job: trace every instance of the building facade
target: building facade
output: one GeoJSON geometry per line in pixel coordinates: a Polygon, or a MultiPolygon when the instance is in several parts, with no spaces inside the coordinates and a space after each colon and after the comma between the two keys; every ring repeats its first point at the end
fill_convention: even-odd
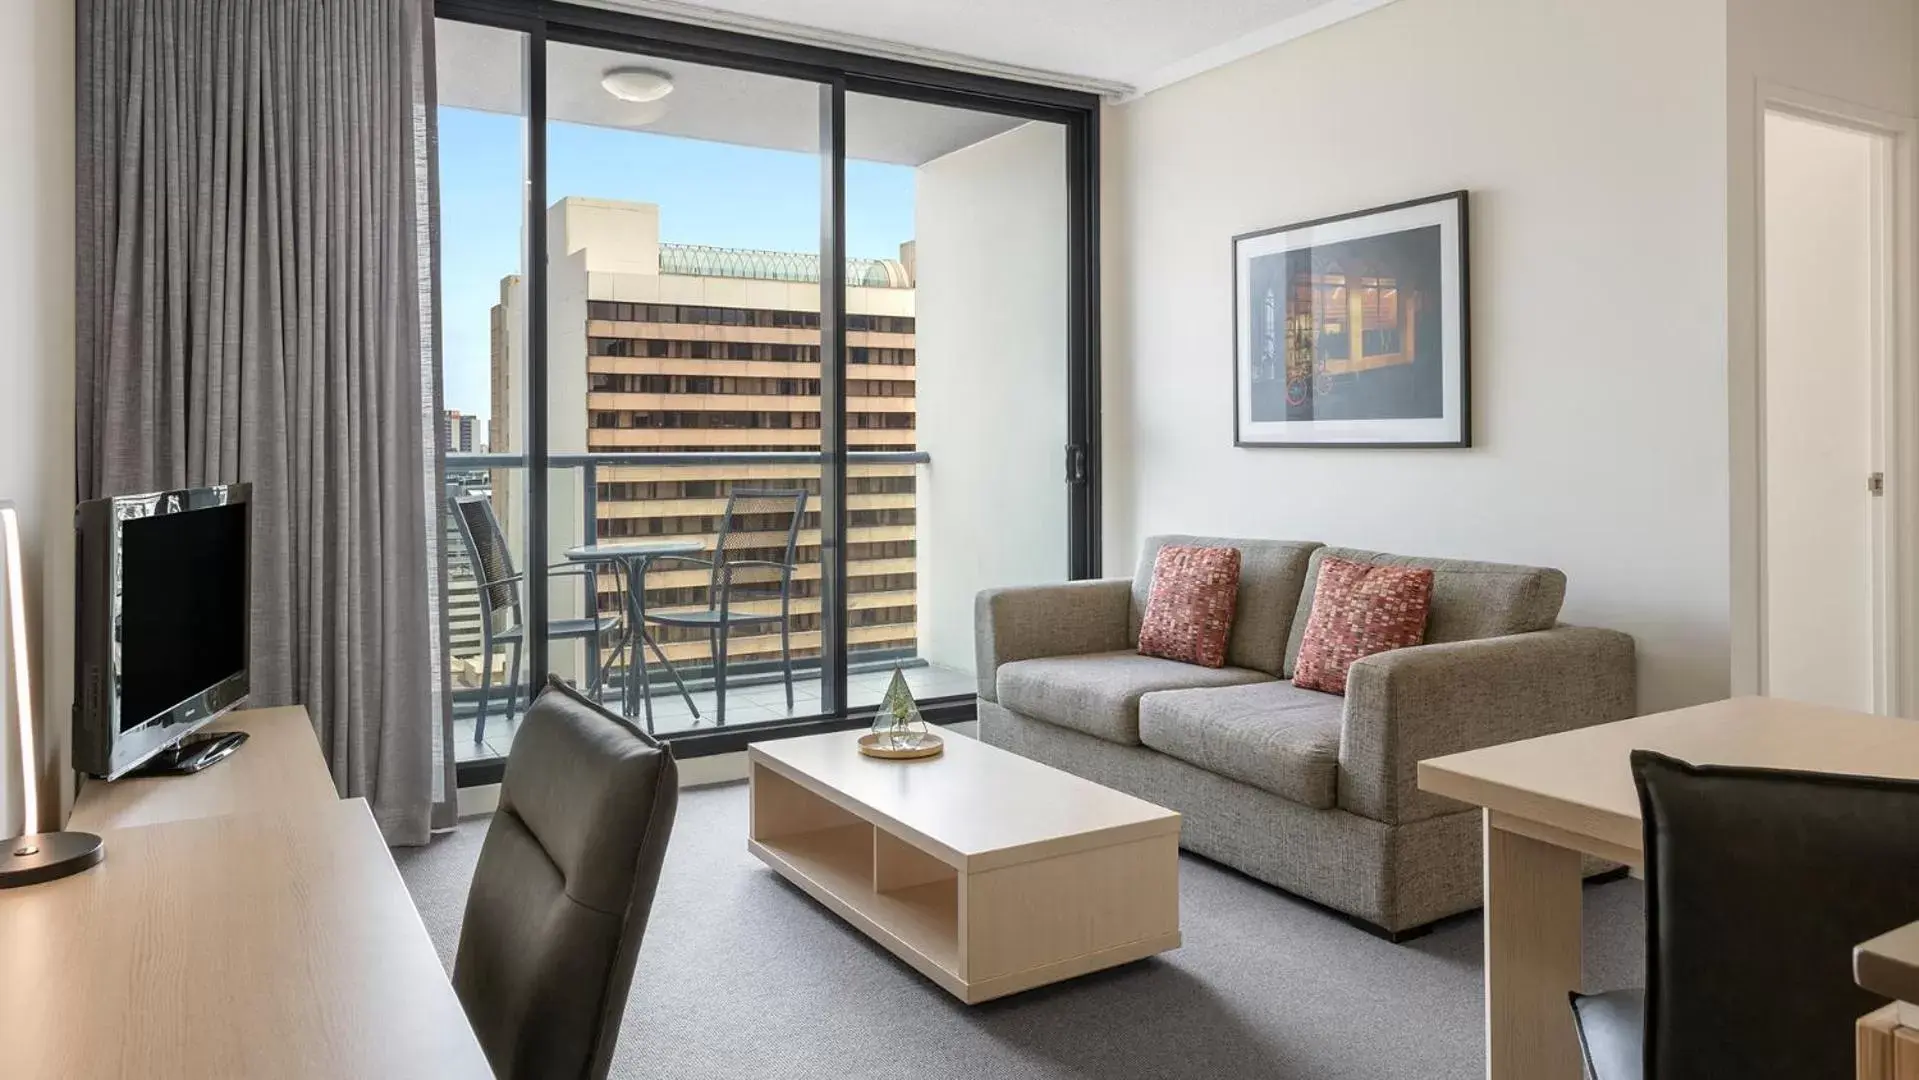
{"type": "Polygon", "coordinates": [[[448,409],[443,412],[443,450],[449,453],[471,454],[485,452],[485,446],[478,440],[479,418],[471,414],[465,414],[458,410],[448,409]]]}
{"type": "MultiPolygon", "coordinates": [[[[655,205],[568,197],[549,209],[548,420],[550,453],[591,455],[592,509],[588,510],[586,467],[555,468],[548,486],[548,551],[557,553],[590,540],[683,539],[712,549],[729,494],[736,489],[804,489],[809,499],[799,532],[791,634],[795,657],[817,656],[820,630],[819,465],[744,461],[668,464],[620,460],[616,455],[683,452],[703,454],[815,451],[820,447],[819,262],[817,255],[660,243],[655,205]]],[[[895,260],[848,260],[846,434],[853,450],[915,450],[915,340],[912,244],[895,260]]],[[[858,659],[879,660],[912,653],[916,645],[915,466],[871,464],[848,469],[848,643],[858,659]]],[[[507,278],[493,316],[491,449],[499,454],[524,448],[524,294],[519,278],[507,278]]],[[[708,571],[667,565],[647,576],[648,610],[705,608],[708,571]]],[[[742,674],[779,660],[779,624],[767,623],[739,631],[729,645],[729,670],[742,674]]],[[[495,507],[515,544],[524,533],[524,473],[501,469],[490,481],[495,507]]],[[[699,631],[653,630],[674,665],[696,672],[711,660],[708,639],[699,631]]],[[[587,592],[555,584],[554,618],[586,614],[587,592]]],[[[592,600],[610,614],[620,609],[620,582],[604,573],[592,600]]],[[[754,548],[783,548],[784,536],[768,534],[754,548]]]]}

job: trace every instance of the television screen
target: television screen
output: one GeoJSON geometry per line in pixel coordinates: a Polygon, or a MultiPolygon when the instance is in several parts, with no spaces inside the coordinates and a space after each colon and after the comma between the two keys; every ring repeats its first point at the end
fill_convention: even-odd
{"type": "Polygon", "coordinates": [[[125,733],[245,669],[248,634],[248,507],[243,502],[124,521],[121,532],[120,730],[125,733]]]}

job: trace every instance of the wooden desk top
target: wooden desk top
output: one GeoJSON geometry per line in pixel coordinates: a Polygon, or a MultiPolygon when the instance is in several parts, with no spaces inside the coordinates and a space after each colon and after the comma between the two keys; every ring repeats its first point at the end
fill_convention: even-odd
{"type": "Polygon", "coordinates": [[[749,762],[772,769],[822,797],[912,840],[947,864],[969,873],[1060,855],[1076,850],[1178,831],[1181,818],[1175,812],[950,731],[941,731],[945,752],[929,760],[881,761],[858,754],[855,742],[864,731],[849,731],[754,743],[748,747],[749,762]]]}
{"type": "Polygon", "coordinates": [[[305,708],[295,706],[236,711],[207,726],[204,731],[246,730],[250,739],[227,758],[193,775],[111,781],[89,779],[80,790],[67,828],[91,832],[231,813],[288,809],[338,801],[338,794],[329,775],[305,708]]]}
{"type": "Polygon", "coordinates": [[[489,1077],[489,1068],[365,803],[356,799],[261,813],[231,815],[106,831],[104,863],[75,877],[0,893],[0,1016],[7,1017],[7,1036],[0,1039],[0,1076],[117,1078],[489,1077]]]}
{"type": "Polygon", "coordinates": [[[1696,764],[1742,765],[1919,780],[1919,723],[1776,699],[1747,696],[1421,761],[1417,771],[1421,789],[1579,836],[1598,838],[1608,849],[1636,853],[1642,849],[1638,798],[1628,762],[1631,749],[1650,749],[1696,764]]]}

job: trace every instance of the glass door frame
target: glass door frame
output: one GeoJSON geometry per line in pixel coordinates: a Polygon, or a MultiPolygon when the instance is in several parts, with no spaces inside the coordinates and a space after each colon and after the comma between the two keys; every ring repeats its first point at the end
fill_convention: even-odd
{"type": "MultiPolygon", "coordinates": [[[[820,89],[821,229],[821,645],[822,715],[815,718],[664,735],[681,758],[736,751],[759,738],[852,728],[869,721],[847,713],[846,535],[845,162],[845,96],[851,92],[1057,123],[1066,131],[1068,201],[1068,443],[1061,448],[1069,511],[1067,565],[1070,580],[1093,578],[1102,573],[1099,295],[1099,97],[1091,94],[658,19],[643,15],[543,0],[435,0],[435,17],[523,33],[527,50],[527,208],[526,445],[528,522],[526,565],[547,566],[549,451],[547,443],[547,45],[582,45],[813,82],[820,89]]],[[[523,585],[527,626],[546,627],[550,605],[546,575],[529,574],[523,585]]],[[[975,718],[972,698],[928,702],[922,709],[929,721],[948,724],[975,718]]],[[[496,759],[460,763],[460,786],[498,783],[504,762],[496,759]]],[[[549,642],[543,633],[529,634],[527,672],[549,670],[549,642]]]]}

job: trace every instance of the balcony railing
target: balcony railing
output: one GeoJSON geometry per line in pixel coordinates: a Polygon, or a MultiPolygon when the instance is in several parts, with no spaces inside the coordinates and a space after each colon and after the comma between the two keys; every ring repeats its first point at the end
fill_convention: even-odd
{"type": "MultiPolygon", "coordinates": [[[[562,452],[547,455],[548,469],[578,471],[578,484],[549,483],[546,531],[549,563],[561,563],[564,549],[583,544],[672,537],[700,541],[710,550],[729,483],[744,487],[805,486],[817,493],[819,472],[829,459],[819,452],[746,451],[742,452],[562,452]],[[671,497],[602,498],[602,482],[653,490],[661,483],[681,485],[671,497]],[[702,484],[697,494],[684,494],[687,482],[702,484]]],[[[849,594],[849,607],[867,624],[848,626],[850,703],[877,703],[896,665],[906,669],[917,697],[926,698],[971,693],[971,675],[927,664],[918,655],[916,637],[917,523],[918,473],[931,459],[923,451],[852,451],[845,456],[850,477],[900,477],[869,482],[872,491],[848,495],[849,507],[884,523],[851,529],[848,543],[863,543],[876,554],[849,561],[849,577],[869,587],[849,594]]],[[[450,520],[446,540],[450,590],[442,608],[449,632],[458,751],[462,759],[503,756],[518,718],[507,711],[508,651],[497,644],[491,657],[480,656],[483,611],[466,547],[450,520]],[[484,740],[474,737],[483,704],[487,715],[484,740]]],[[[818,629],[794,630],[796,695],[789,711],[777,659],[778,625],[768,625],[738,639],[728,651],[726,723],[745,724],[820,713],[818,629]]],[[[517,453],[449,453],[446,458],[447,494],[485,494],[494,504],[520,572],[531,573],[524,557],[527,527],[524,489],[529,456],[517,453]]],[[[670,674],[651,657],[647,672],[657,730],[663,735],[713,722],[713,663],[705,638],[673,638],[655,634],[702,716],[697,722],[670,674]]],[[[604,676],[606,700],[641,703],[627,692],[626,654],[600,651],[597,669],[579,642],[554,642],[551,664],[584,683],[597,671],[604,676]]],[[[553,582],[553,618],[589,616],[595,608],[616,619],[626,612],[620,581],[610,570],[583,578],[577,596],[562,593],[573,583],[553,582]]],[[[705,606],[706,571],[662,569],[647,575],[647,608],[705,606]]],[[[810,593],[795,598],[795,620],[818,621],[818,556],[801,556],[800,585],[810,593]]],[[[521,659],[519,709],[525,706],[525,687],[534,681],[521,659]]],[[[802,529],[801,546],[817,545],[817,529],[802,529]]],[[[821,509],[816,494],[808,503],[809,513],[821,509]]]]}

